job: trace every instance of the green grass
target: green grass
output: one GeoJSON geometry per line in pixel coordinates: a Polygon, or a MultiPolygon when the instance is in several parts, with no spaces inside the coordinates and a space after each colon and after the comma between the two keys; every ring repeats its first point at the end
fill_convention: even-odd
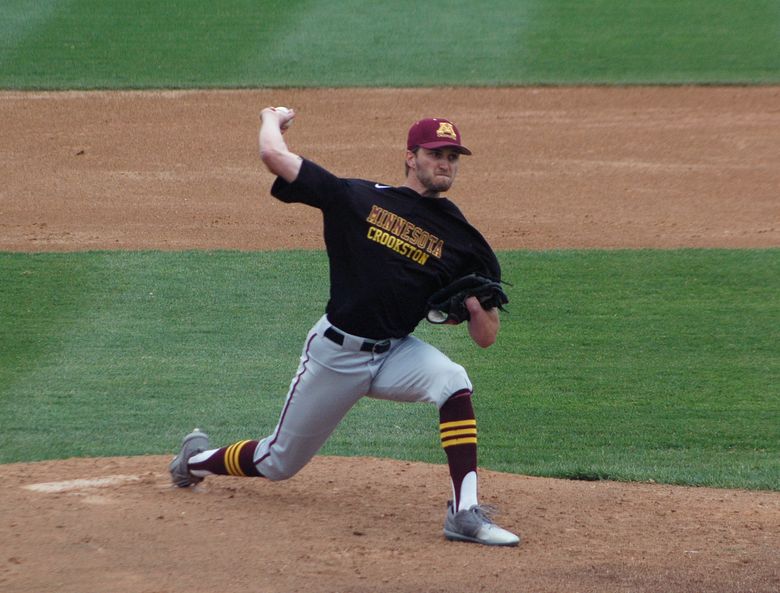
{"type": "MultiPolygon", "coordinates": [[[[472,345],[462,329],[421,325],[418,333],[467,367],[475,385],[480,434],[480,460],[483,467],[526,474],[584,479],[653,480],[661,482],[779,490],[780,478],[780,250],[683,250],[679,251],[505,252],[500,255],[510,287],[511,313],[504,316],[499,343],[485,351],[472,345]]],[[[274,427],[307,330],[321,313],[326,296],[327,261],[321,252],[244,253],[240,252],[98,252],[75,254],[0,254],[0,463],[80,456],[132,455],[172,452],[182,435],[196,425],[209,431],[217,445],[266,434],[274,427]]],[[[437,441],[437,416],[434,407],[363,400],[353,409],[322,452],[341,455],[374,455],[441,463],[444,458],[437,441]]]]}
{"type": "Polygon", "coordinates": [[[633,0],[500,0],[488,3],[457,0],[435,5],[406,0],[396,2],[272,0],[233,0],[229,1],[179,0],[156,2],[149,0],[5,0],[0,7],[0,88],[111,88],[349,86],[430,86],[601,83],[771,83],[780,82],[780,4],[775,0],[633,0]]]}

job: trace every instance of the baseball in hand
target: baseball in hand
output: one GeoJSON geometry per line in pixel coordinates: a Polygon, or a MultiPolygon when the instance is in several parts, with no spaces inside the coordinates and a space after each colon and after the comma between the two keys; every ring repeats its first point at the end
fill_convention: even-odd
{"type": "MultiPolygon", "coordinates": [[[[277,106],[279,107],[275,107],[275,110],[285,116],[289,115],[292,111],[286,107],[282,106],[277,106]]],[[[292,123],[293,119],[286,120],[281,126],[282,129],[288,129],[292,123]]]]}

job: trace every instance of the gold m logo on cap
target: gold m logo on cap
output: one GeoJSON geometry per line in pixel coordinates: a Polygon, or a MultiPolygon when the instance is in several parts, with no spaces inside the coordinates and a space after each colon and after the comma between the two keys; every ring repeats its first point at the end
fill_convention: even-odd
{"type": "Polygon", "coordinates": [[[436,134],[437,137],[445,137],[455,141],[457,140],[457,135],[454,128],[452,124],[448,122],[440,122],[436,134]]]}

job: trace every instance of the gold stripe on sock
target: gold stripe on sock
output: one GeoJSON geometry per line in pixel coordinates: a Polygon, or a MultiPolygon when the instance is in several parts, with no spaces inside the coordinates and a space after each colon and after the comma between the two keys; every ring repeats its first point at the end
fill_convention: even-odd
{"type": "Polygon", "coordinates": [[[239,456],[242,446],[249,442],[247,439],[231,445],[226,451],[225,456],[225,465],[229,474],[235,476],[246,477],[246,474],[241,469],[239,461],[239,456]]]}
{"type": "Polygon", "coordinates": [[[235,475],[232,458],[233,452],[235,448],[235,444],[228,446],[225,452],[224,458],[224,462],[226,470],[229,475],[235,475]]]}
{"type": "Polygon", "coordinates": [[[474,428],[470,428],[458,430],[451,430],[441,433],[441,438],[442,440],[453,437],[467,435],[471,435],[476,436],[477,432],[475,426],[474,428]]]}
{"type": "Polygon", "coordinates": [[[452,446],[468,444],[477,444],[477,440],[476,436],[472,437],[463,438],[447,440],[442,442],[442,447],[447,448],[452,446]]]}
{"type": "Polygon", "coordinates": [[[454,421],[450,422],[440,423],[440,430],[443,431],[450,429],[455,428],[476,427],[476,419],[468,419],[470,420],[454,421]]]}

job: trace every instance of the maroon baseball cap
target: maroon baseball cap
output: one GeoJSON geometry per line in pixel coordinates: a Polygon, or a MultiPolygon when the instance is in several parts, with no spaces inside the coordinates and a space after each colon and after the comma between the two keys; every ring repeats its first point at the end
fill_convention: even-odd
{"type": "Polygon", "coordinates": [[[427,118],[414,123],[409,130],[407,142],[407,148],[412,151],[417,147],[421,147],[429,149],[434,149],[448,147],[455,148],[460,154],[471,155],[471,151],[461,144],[461,136],[459,131],[455,124],[448,119],[440,118],[427,118]]]}

